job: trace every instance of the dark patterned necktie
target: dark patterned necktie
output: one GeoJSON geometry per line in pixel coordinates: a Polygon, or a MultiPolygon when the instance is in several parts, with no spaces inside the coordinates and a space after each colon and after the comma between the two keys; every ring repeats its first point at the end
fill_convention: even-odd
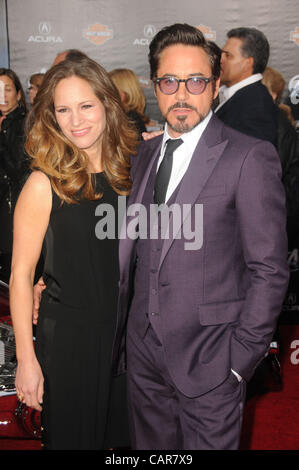
{"type": "Polygon", "coordinates": [[[168,139],[166,143],[166,148],[164,156],[157,173],[155,181],[154,194],[154,201],[156,204],[160,204],[164,203],[170,178],[172,168],[173,160],[173,152],[183,143],[183,139],[168,139]]]}

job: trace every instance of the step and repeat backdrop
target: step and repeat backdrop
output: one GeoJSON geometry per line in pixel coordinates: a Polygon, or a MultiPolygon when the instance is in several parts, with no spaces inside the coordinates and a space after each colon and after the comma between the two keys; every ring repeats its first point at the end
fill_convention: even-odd
{"type": "MultiPolygon", "coordinates": [[[[244,26],[255,27],[263,31],[270,42],[271,50],[269,65],[280,71],[285,78],[287,84],[285,94],[288,95],[288,83],[299,74],[299,15],[298,0],[254,0],[247,2],[240,0],[184,0],[90,0],[0,0],[1,16],[0,28],[3,39],[1,47],[5,47],[5,19],[8,33],[10,66],[19,76],[26,90],[28,86],[28,80],[31,74],[45,71],[50,67],[58,53],[69,48],[80,49],[102,65],[109,71],[119,67],[129,68],[135,71],[143,88],[147,102],[147,115],[158,125],[163,123],[156,103],[152,85],[149,78],[148,53],[148,46],[155,33],[165,26],[177,22],[186,22],[200,28],[207,38],[217,43],[220,47],[225,43],[227,31],[235,27],[244,26]]],[[[295,245],[289,253],[289,262],[291,270],[291,281],[284,307],[284,316],[298,322],[299,314],[299,250],[295,245]]]]}
{"type": "Polygon", "coordinates": [[[0,67],[4,67],[7,68],[9,64],[8,43],[7,25],[6,4],[5,0],[0,0],[0,67]]]}
{"type": "Polygon", "coordinates": [[[265,33],[271,45],[271,54],[270,65],[280,71],[288,83],[291,78],[299,73],[299,21],[298,0],[253,0],[249,2],[234,0],[162,0],[6,0],[9,43],[10,66],[20,77],[25,87],[31,74],[45,70],[50,67],[57,53],[65,49],[74,48],[80,49],[99,62],[108,70],[119,67],[129,68],[135,71],[143,87],[147,100],[147,114],[153,119],[159,120],[160,116],[155,100],[152,85],[149,79],[148,54],[148,46],[154,34],[164,26],[177,22],[185,22],[200,28],[208,38],[221,46],[225,43],[227,31],[233,27],[244,26],[256,27],[265,33]]]}

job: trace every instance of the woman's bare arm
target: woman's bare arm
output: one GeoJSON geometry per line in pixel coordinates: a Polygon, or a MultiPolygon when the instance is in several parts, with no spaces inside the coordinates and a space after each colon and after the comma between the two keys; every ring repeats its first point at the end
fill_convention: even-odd
{"type": "Polygon", "coordinates": [[[16,343],[16,351],[18,363],[16,378],[16,390],[23,397],[27,405],[40,410],[43,392],[43,378],[40,367],[35,355],[33,342],[32,321],[33,287],[35,269],[40,255],[44,237],[49,221],[52,203],[52,193],[49,179],[41,172],[35,171],[29,177],[19,197],[14,214],[14,230],[12,263],[10,283],[10,306],[16,343]]]}

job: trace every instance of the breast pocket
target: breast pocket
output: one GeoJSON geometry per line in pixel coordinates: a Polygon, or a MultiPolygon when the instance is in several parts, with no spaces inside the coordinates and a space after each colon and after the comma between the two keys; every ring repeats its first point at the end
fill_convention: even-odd
{"type": "Polygon", "coordinates": [[[200,201],[205,200],[212,200],[221,196],[224,196],[226,193],[226,188],[224,184],[220,185],[209,186],[202,191],[200,195],[200,201]]]}

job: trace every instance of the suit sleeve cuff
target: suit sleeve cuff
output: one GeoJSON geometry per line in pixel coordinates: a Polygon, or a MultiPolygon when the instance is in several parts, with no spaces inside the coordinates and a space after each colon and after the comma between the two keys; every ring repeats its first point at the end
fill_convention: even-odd
{"type": "Polygon", "coordinates": [[[236,377],[238,378],[239,382],[243,381],[242,380],[242,377],[236,372],[232,369],[231,370],[236,377]]]}

